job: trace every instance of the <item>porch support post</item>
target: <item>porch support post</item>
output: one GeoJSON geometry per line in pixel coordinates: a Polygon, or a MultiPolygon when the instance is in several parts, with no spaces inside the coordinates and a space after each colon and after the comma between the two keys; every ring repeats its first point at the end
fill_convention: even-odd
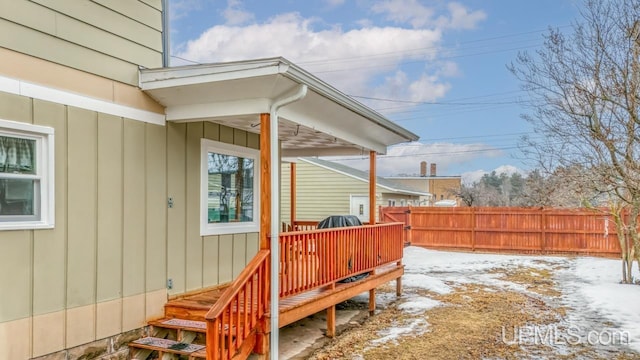
{"type": "Polygon", "coordinates": [[[290,165],[290,221],[292,229],[295,231],[296,211],[296,204],[297,200],[296,197],[297,193],[296,184],[296,162],[291,162],[290,165]]]}
{"type": "Polygon", "coordinates": [[[271,210],[270,206],[271,202],[271,158],[270,135],[270,114],[264,113],[260,115],[260,165],[261,169],[260,176],[260,249],[270,249],[269,238],[269,234],[271,223],[271,210]]]}
{"type": "Polygon", "coordinates": [[[336,308],[335,304],[327,308],[327,327],[326,336],[330,338],[331,338],[335,337],[336,323],[336,308]]]}
{"type": "Polygon", "coordinates": [[[375,314],[376,302],[376,288],[372,288],[374,289],[369,290],[369,315],[372,316],[375,314]]]}
{"type": "Polygon", "coordinates": [[[369,158],[370,156],[369,181],[369,224],[373,226],[376,222],[376,186],[376,151],[370,151],[369,158]]]}

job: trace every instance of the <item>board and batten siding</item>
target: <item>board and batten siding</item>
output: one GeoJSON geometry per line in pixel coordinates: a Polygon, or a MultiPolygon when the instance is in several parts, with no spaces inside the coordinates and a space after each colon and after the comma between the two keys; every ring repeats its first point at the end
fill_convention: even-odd
{"type": "MultiPolygon", "coordinates": [[[[299,160],[296,164],[296,181],[297,185],[296,194],[296,220],[320,221],[328,216],[350,214],[350,203],[352,195],[369,196],[369,183],[328,169],[299,160]]],[[[290,219],[290,163],[283,163],[281,167],[281,216],[282,222],[288,223],[290,219]]],[[[388,206],[388,201],[393,199],[399,207],[400,201],[416,200],[417,196],[393,193],[377,185],[376,194],[376,206],[388,206]]]]}
{"type": "Polygon", "coordinates": [[[154,68],[162,67],[162,12],[160,0],[55,0],[0,0],[0,46],[83,71],[132,85],[138,85],[138,67],[154,68]]]}
{"type": "MultiPolygon", "coordinates": [[[[350,195],[356,195],[369,196],[369,183],[314,165],[301,161],[296,164],[296,177],[297,187],[296,192],[297,204],[296,219],[301,220],[319,221],[331,215],[342,215],[350,213],[350,195]]],[[[290,164],[282,164],[282,176],[282,221],[289,222],[290,198],[290,164]]]]}
{"type": "Polygon", "coordinates": [[[0,231],[0,359],[22,359],[51,353],[144,326],[147,319],[161,316],[166,297],[166,229],[167,223],[166,188],[166,127],[160,126],[16,95],[0,92],[0,119],[52,126],[55,130],[55,229],[40,230],[0,231]]]}
{"type": "Polygon", "coordinates": [[[257,149],[259,148],[259,135],[209,122],[191,122],[187,123],[167,123],[168,165],[168,196],[173,199],[173,207],[168,210],[168,224],[167,228],[168,240],[167,253],[168,259],[168,278],[173,282],[169,294],[179,294],[230,282],[240,273],[257,252],[259,247],[259,233],[247,233],[207,236],[200,236],[200,225],[201,139],[204,138],[225,143],[257,149]]]}

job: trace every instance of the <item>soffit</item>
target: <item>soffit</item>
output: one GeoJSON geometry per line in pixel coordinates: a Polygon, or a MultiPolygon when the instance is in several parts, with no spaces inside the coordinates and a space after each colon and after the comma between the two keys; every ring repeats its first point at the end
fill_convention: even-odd
{"type": "Polygon", "coordinates": [[[291,93],[301,84],[308,85],[307,95],[302,99],[279,109],[279,135],[282,145],[282,156],[311,156],[367,153],[371,150],[384,154],[388,145],[417,140],[417,136],[393,123],[379,114],[352,99],[281,58],[251,61],[147,70],[140,70],[141,88],[165,107],[168,121],[209,121],[255,133],[260,133],[259,114],[270,112],[271,105],[275,100],[291,93]]]}

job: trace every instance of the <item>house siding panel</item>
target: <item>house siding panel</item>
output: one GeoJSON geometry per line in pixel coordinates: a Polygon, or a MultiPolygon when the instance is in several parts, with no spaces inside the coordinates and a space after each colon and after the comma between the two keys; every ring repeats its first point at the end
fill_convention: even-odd
{"type": "Polygon", "coordinates": [[[162,66],[162,47],[161,10],[140,1],[105,1],[101,3],[86,1],[81,3],[71,0],[50,1],[40,0],[29,1],[25,0],[0,0],[0,47],[8,48],[105,77],[134,85],[137,84],[137,73],[138,65],[152,68],[162,66]]]}
{"type": "Polygon", "coordinates": [[[0,232],[0,262],[11,269],[0,274],[0,330],[18,328],[29,331],[12,331],[0,339],[0,358],[4,358],[8,348],[12,359],[43,355],[122,331],[125,326],[143,325],[147,316],[157,316],[166,297],[166,149],[166,127],[0,92],[0,119],[25,122],[53,127],[55,132],[55,197],[56,221],[53,229],[0,232]],[[41,338],[49,332],[61,335],[49,341],[41,338]],[[32,324],[38,328],[23,328],[21,324],[32,324]],[[122,291],[136,294],[127,298],[122,291]],[[17,348],[20,355],[13,356],[17,348]],[[146,259],[153,255],[153,262],[146,259]]]}
{"type": "Polygon", "coordinates": [[[138,78],[138,66],[114,57],[109,57],[96,51],[79,46],[60,39],[11,22],[0,18],[0,46],[30,55],[108,78],[133,85],[137,84],[138,78]]]}
{"type": "Polygon", "coordinates": [[[186,234],[186,262],[187,272],[186,284],[187,290],[193,290],[201,288],[203,284],[203,240],[200,234],[200,183],[201,176],[200,155],[201,149],[200,142],[204,132],[203,122],[187,123],[186,170],[186,201],[187,205],[186,214],[187,223],[186,234]]]}
{"type": "Polygon", "coordinates": [[[168,210],[167,219],[168,217],[167,232],[168,239],[167,256],[167,277],[172,280],[173,285],[172,289],[169,289],[169,294],[179,294],[186,291],[186,206],[185,198],[186,190],[186,179],[185,175],[186,171],[185,157],[186,141],[186,124],[167,123],[167,154],[168,174],[167,181],[168,197],[172,198],[174,204],[168,210]]]}
{"type": "Polygon", "coordinates": [[[167,198],[166,193],[167,185],[166,176],[167,172],[166,135],[166,127],[146,124],[146,233],[146,292],[161,290],[166,288],[166,277],[167,271],[166,267],[167,225],[167,198]]]}
{"type": "Polygon", "coordinates": [[[111,300],[122,297],[122,275],[123,261],[122,257],[123,235],[123,192],[123,170],[122,166],[123,156],[123,122],[121,118],[109,115],[98,114],[98,132],[100,136],[98,143],[98,211],[97,216],[98,226],[97,289],[97,302],[111,300]]]}
{"type": "Polygon", "coordinates": [[[215,236],[200,236],[200,166],[201,138],[255,148],[259,145],[259,138],[244,131],[207,122],[193,122],[186,124],[167,123],[168,133],[167,147],[169,170],[167,196],[174,198],[174,207],[168,211],[169,228],[168,277],[173,280],[174,288],[169,292],[172,295],[229,282],[238,274],[257,252],[257,234],[234,234],[215,236]]]}
{"type": "Polygon", "coordinates": [[[73,190],[68,193],[68,253],[67,276],[67,307],[72,308],[91,304],[95,302],[96,288],[96,254],[97,206],[97,113],[69,107],[68,118],[68,187],[73,190]]]}
{"type": "MultiPolygon", "coordinates": [[[[67,215],[66,211],[67,197],[67,180],[66,165],[67,161],[66,126],[67,107],[61,105],[44,101],[33,100],[33,116],[35,124],[56,128],[55,141],[55,199],[56,223],[54,229],[34,232],[33,315],[52,313],[65,307],[66,287],[66,271],[67,215]]],[[[0,104],[0,109],[4,108],[0,104]]]]}
{"type": "Polygon", "coordinates": [[[146,216],[145,167],[145,123],[124,119],[124,199],[123,246],[126,250],[123,255],[123,271],[126,275],[123,280],[123,296],[127,297],[144,293],[145,289],[146,248],[145,243],[146,238],[145,227],[146,216]]]}

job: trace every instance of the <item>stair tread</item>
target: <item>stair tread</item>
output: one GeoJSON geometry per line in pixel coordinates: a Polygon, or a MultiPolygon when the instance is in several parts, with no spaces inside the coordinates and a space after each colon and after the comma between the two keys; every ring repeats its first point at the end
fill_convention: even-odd
{"type": "Polygon", "coordinates": [[[158,327],[162,327],[174,329],[181,329],[190,331],[201,332],[205,332],[207,325],[205,321],[201,321],[191,320],[176,318],[165,318],[158,320],[149,322],[149,324],[158,327]]]}
{"type": "Polygon", "coordinates": [[[153,350],[158,350],[172,353],[182,355],[190,355],[195,352],[205,349],[204,345],[182,343],[177,341],[172,340],[153,337],[144,337],[129,343],[129,346],[134,347],[153,350]],[[182,347],[179,349],[173,349],[170,347],[178,345],[176,344],[183,344],[184,347],[182,347]]]}

